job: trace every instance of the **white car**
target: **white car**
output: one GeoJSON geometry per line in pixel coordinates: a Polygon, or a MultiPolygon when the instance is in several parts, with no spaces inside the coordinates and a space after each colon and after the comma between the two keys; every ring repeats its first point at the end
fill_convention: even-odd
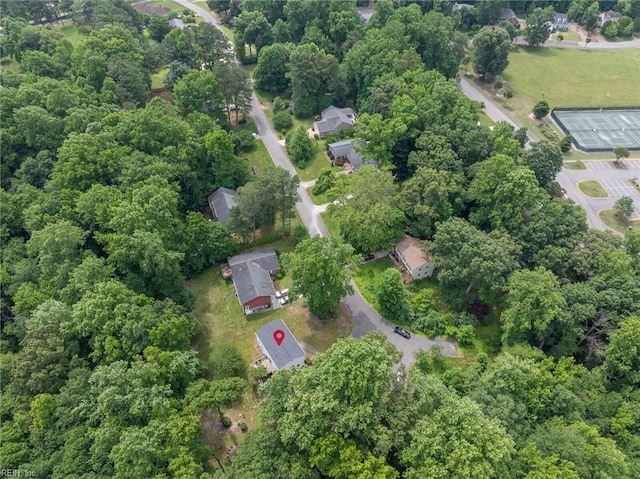
{"type": "Polygon", "coordinates": [[[280,298],[279,301],[281,305],[285,305],[289,302],[289,298],[288,296],[284,296],[280,298]]]}
{"type": "Polygon", "coordinates": [[[275,292],[276,297],[278,298],[282,298],[282,297],[287,295],[289,290],[288,288],[284,288],[286,289],[279,290],[275,292]]]}

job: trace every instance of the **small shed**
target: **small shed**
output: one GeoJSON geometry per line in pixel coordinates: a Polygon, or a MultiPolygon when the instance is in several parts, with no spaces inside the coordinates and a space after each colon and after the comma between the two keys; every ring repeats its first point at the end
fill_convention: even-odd
{"type": "Polygon", "coordinates": [[[306,356],[304,351],[282,319],[278,319],[268,323],[256,331],[257,342],[260,349],[271,362],[273,366],[276,370],[283,369],[290,369],[303,366],[306,356]],[[276,338],[282,338],[278,342],[276,338]]]}

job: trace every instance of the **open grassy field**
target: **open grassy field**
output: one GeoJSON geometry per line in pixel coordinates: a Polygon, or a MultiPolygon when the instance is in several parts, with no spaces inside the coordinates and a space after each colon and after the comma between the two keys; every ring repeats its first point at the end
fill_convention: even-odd
{"type": "Polygon", "coordinates": [[[518,47],[509,56],[509,65],[503,75],[505,82],[514,93],[514,97],[507,102],[508,106],[517,112],[529,113],[536,102],[545,98],[552,107],[595,107],[640,106],[640,75],[637,74],[640,63],[637,49],[602,50],[550,48],[541,47],[533,49],[518,47]]]}
{"type": "Polygon", "coordinates": [[[586,195],[590,197],[597,198],[604,198],[609,196],[597,180],[587,180],[585,181],[580,181],[578,184],[579,189],[586,195]]]}
{"type": "Polygon", "coordinates": [[[622,234],[624,234],[630,230],[636,233],[640,233],[640,221],[637,220],[627,221],[620,219],[616,214],[614,210],[604,210],[599,213],[599,218],[603,221],[606,226],[622,234]]]}

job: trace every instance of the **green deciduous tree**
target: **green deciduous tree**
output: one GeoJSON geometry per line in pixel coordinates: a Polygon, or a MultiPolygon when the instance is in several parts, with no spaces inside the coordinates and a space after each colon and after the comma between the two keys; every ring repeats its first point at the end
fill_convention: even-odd
{"type": "Polygon", "coordinates": [[[546,141],[531,143],[531,148],[526,153],[523,159],[522,163],[534,172],[540,186],[545,187],[549,185],[555,178],[556,174],[561,170],[563,162],[563,157],[562,152],[559,147],[546,141]]]}
{"type": "Polygon", "coordinates": [[[634,205],[633,198],[628,196],[624,196],[615,201],[614,209],[618,217],[624,220],[628,220],[634,213],[634,205]]]}
{"type": "Polygon", "coordinates": [[[294,114],[298,116],[309,116],[317,113],[330,104],[332,100],[331,94],[336,92],[341,81],[337,61],[334,56],[326,53],[314,43],[298,45],[291,53],[289,58],[287,78],[291,81],[291,86],[294,114]]]}
{"type": "Polygon", "coordinates": [[[353,291],[349,282],[358,259],[353,255],[353,247],[343,242],[339,236],[334,236],[329,239],[318,236],[314,236],[299,243],[293,252],[287,256],[286,262],[289,266],[291,277],[293,283],[292,294],[303,294],[308,301],[310,312],[322,318],[335,314],[337,305],[341,298],[353,291]]]}
{"type": "Polygon", "coordinates": [[[405,320],[408,312],[409,306],[407,295],[403,285],[401,272],[394,268],[388,268],[380,274],[376,287],[376,294],[381,313],[386,318],[396,322],[405,320]]]}
{"type": "Polygon", "coordinates": [[[419,167],[413,176],[403,183],[401,195],[405,206],[405,213],[409,222],[409,227],[412,235],[422,238],[431,238],[435,231],[435,227],[438,222],[444,221],[462,210],[462,190],[463,180],[461,176],[444,171],[432,169],[425,167],[419,167]]]}
{"type": "Polygon", "coordinates": [[[501,318],[503,335],[502,340],[504,344],[511,345],[523,342],[542,348],[547,340],[551,323],[558,320],[567,305],[560,291],[560,284],[554,274],[543,267],[539,267],[532,271],[527,270],[517,271],[510,276],[507,286],[508,295],[506,301],[506,306],[502,313],[501,318]]]}
{"type": "Polygon", "coordinates": [[[527,16],[527,25],[524,31],[524,35],[527,39],[528,46],[535,47],[544,44],[550,35],[550,26],[553,22],[555,17],[554,7],[550,6],[545,8],[535,7],[527,16]]]}
{"type": "Polygon", "coordinates": [[[623,160],[624,159],[629,157],[629,151],[627,148],[621,147],[616,147],[613,152],[616,158],[616,159],[617,164],[620,164],[623,160]]]}
{"type": "Polygon", "coordinates": [[[335,218],[345,239],[360,252],[371,252],[391,248],[396,238],[402,235],[404,231],[405,219],[398,188],[390,171],[369,166],[363,166],[355,173],[348,176],[331,190],[330,194],[337,198],[337,203],[330,205],[330,212],[335,218]]]}
{"type": "Polygon", "coordinates": [[[588,425],[583,422],[577,422],[567,425],[560,417],[549,421],[541,426],[529,439],[536,444],[541,453],[548,455],[556,454],[561,458],[574,464],[579,477],[611,477],[628,478],[629,470],[625,456],[618,448],[616,444],[612,439],[601,436],[596,426],[588,425]]]}
{"type": "Polygon", "coordinates": [[[401,459],[407,470],[404,477],[411,479],[427,477],[460,477],[480,479],[485,478],[499,478],[508,476],[509,466],[514,449],[514,441],[496,419],[486,418],[478,405],[467,397],[457,398],[451,394],[443,400],[433,413],[420,419],[411,433],[411,444],[402,452],[401,459]]]}
{"type": "Polygon", "coordinates": [[[200,272],[205,268],[213,264],[224,260],[235,253],[236,246],[228,230],[221,223],[208,221],[201,213],[193,212],[188,212],[183,231],[185,251],[185,255],[183,261],[183,269],[188,278],[200,272]]]}
{"type": "Polygon", "coordinates": [[[432,241],[426,243],[425,248],[433,257],[436,267],[443,268],[438,277],[439,282],[448,290],[468,295],[473,291],[477,291],[481,299],[490,299],[492,292],[504,286],[506,277],[517,268],[520,249],[508,235],[493,232],[489,234],[482,232],[460,218],[451,218],[439,225],[432,241]]]}
{"type": "Polygon", "coordinates": [[[610,380],[637,387],[640,382],[640,318],[635,315],[620,322],[618,329],[609,334],[609,344],[605,352],[605,358],[604,365],[605,373],[610,380]]]}
{"type": "MultiPolygon", "coordinates": [[[[508,54],[511,49],[511,40],[508,34],[503,28],[488,26],[482,28],[474,37],[473,42],[472,57],[472,61],[475,71],[484,77],[500,75],[506,68],[508,64],[508,54]]],[[[498,3],[496,2],[487,2],[490,3],[498,3]]]]}
{"type": "Polygon", "coordinates": [[[303,126],[301,126],[287,134],[286,140],[286,149],[292,161],[300,168],[304,168],[313,155],[313,144],[303,126]]]}
{"type": "Polygon", "coordinates": [[[541,100],[535,104],[533,110],[532,110],[534,115],[537,119],[541,119],[548,115],[550,108],[548,102],[545,100],[541,100]]]}
{"type": "Polygon", "coordinates": [[[224,118],[224,113],[222,109],[224,102],[224,95],[221,87],[215,75],[210,70],[192,70],[175,83],[172,94],[175,104],[182,109],[185,113],[202,111],[215,118],[224,118]]]}
{"type": "Polygon", "coordinates": [[[288,64],[292,47],[288,44],[276,43],[263,48],[258,55],[257,64],[253,72],[253,76],[256,88],[266,91],[277,93],[281,93],[285,91],[289,88],[289,80],[286,75],[288,71],[288,64]]]}

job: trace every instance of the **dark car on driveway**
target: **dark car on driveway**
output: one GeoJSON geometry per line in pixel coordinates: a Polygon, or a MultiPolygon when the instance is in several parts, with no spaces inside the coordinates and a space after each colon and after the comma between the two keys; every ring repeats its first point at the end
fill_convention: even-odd
{"type": "Polygon", "coordinates": [[[403,328],[398,326],[397,325],[394,329],[394,332],[408,339],[411,337],[411,333],[403,328]]]}
{"type": "Polygon", "coordinates": [[[362,256],[363,262],[367,262],[372,260],[375,258],[374,254],[369,253],[362,256]]]}

